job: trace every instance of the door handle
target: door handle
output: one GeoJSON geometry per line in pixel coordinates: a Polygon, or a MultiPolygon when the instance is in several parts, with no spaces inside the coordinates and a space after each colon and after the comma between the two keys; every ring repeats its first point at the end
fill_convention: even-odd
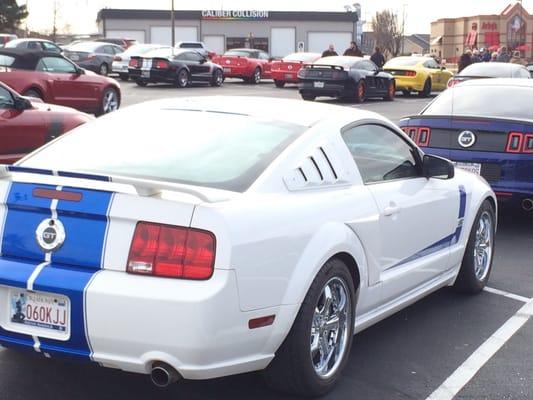
{"type": "Polygon", "coordinates": [[[392,216],[399,213],[400,209],[400,207],[394,205],[390,205],[384,209],[383,214],[385,216],[392,216]]]}

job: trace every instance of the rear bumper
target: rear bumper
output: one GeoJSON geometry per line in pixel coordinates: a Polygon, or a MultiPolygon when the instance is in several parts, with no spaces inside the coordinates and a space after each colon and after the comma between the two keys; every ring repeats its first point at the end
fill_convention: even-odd
{"type": "MultiPolygon", "coordinates": [[[[67,296],[71,303],[71,334],[69,340],[63,341],[40,337],[39,352],[48,356],[98,362],[104,366],[140,373],[149,373],[153,362],[161,361],[173,366],[185,379],[205,379],[263,369],[268,365],[285,336],[298,310],[298,306],[285,306],[246,312],[240,310],[235,272],[231,270],[216,270],[211,280],[200,282],[137,276],[115,271],[66,268],[51,265],[44,268],[37,279],[35,290],[67,296]],[[273,325],[252,330],[248,329],[248,320],[267,315],[277,315],[273,325]],[[76,287],[73,282],[90,282],[85,286],[76,287]]],[[[35,351],[37,342],[31,334],[16,332],[9,323],[8,306],[10,287],[24,288],[36,265],[0,259],[0,311],[0,344],[35,351]]]]}
{"type": "Polygon", "coordinates": [[[433,148],[427,148],[423,150],[428,153],[447,158],[453,161],[461,162],[476,163],[482,164],[481,174],[488,182],[496,193],[503,193],[508,196],[529,197],[533,196],[533,155],[529,154],[519,154],[488,152],[454,150],[433,148]]]}
{"type": "Polygon", "coordinates": [[[394,75],[397,90],[421,91],[423,90],[425,82],[418,77],[419,76],[413,77],[409,77],[394,75]]]}
{"type": "Polygon", "coordinates": [[[138,69],[129,69],[129,77],[134,80],[141,80],[146,82],[155,83],[173,83],[176,79],[176,75],[175,71],[165,70],[157,70],[153,69],[148,72],[150,72],[149,77],[142,77],[142,71],[138,69]]]}
{"type": "Polygon", "coordinates": [[[223,69],[224,75],[227,78],[237,78],[246,79],[251,78],[254,72],[254,70],[249,68],[250,67],[245,67],[229,65],[221,65],[223,69]]]}
{"type": "Polygon", "coordinates": [[[273,71],[271,72],[272,78],[273,80],[286,82],[289,83],[298,83],[299,81],[297,76],[297,72],[285,71],[273,71]]]}
{"type": "Polygon", "coordinates": [[[112,72],[122,74],[127,74],[129,73],[128,68],[128,64],[123,62],[113,62],[112,65],[112,72]]]}
{"type": "Polygon", "coordinates": [[[347,82],[341,82],[319,81],[324,83],[323,87],[315,87],[315,81],[300,81],[299,86],[299,91],[301,95],[307,95],[333,97],[349,97],[355,95],[355,88],[347,82]]]}

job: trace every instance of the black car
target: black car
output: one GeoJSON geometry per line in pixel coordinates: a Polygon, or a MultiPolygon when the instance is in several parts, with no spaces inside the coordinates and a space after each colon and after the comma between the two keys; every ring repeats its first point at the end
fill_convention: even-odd
{"type": "Polygon", "coordinates": [[[527,68],[529,72],[530,73],[532,78],[533,78],[533,63],[531,63],[527,65],[527,68]]]}
{"type": "Polygon", "coordinates": [[[394,76],[379,69],[372,61],[358,57],[346,56],[332,56],[321,58],[313,63],[301,69],[298,74],[299,84],[299,92],[304,100],[313,100],[317,97],[323,96],[354,100],[358,103],[362,102],[367,98],[380,97],[390,101],[394,99],[396,89],[394,76]]]}
{"type": "Polygon", "coordinates": [[[194,50],[176,49],[169,49],[165,48],[152,51],[142,56],[132,57],[129,64],[129,76],[140,86],[145,86],[149,83],[171,83],[180,88],[186,87],[191,82],[208,82],[212,86],[221,86],[224,80],[224,76],[222,67],[209,61],[203,56],[194,50]]]}
{"type": "Polygon", "coordinates": [[[481,63],[475,63],[468,66],[459,73],[449,80],[447,86],[452,87],[459,83],[472,79],[493,78],[510,78],[527,79],[532,78],[527,68],[520,64],[497,62],[483,62],[481,63]]]}
{"type": "Polygon", "coordinates": [[[125,52],[122,47],[110,43],[91,41],[87,42],[80,42],[68,47],[68,49],[64,51],[64,55],[76,63],[76,64],[85,69],[90,70],[99,74],[105,76],[110,72],[115,55],[125,52]]]}

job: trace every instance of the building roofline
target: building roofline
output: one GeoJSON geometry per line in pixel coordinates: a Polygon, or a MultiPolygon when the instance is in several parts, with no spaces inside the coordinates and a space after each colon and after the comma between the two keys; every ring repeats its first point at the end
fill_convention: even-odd
{"type": "MultiPolygon", "coordinates": [[[[267,20],[294,21],[302,20],[307,21],[324,21],[347,22],[354,22],[355,13],[347,12],[323,12],[307,11],[303,12],[295,11],[268,11],[269,15],[267,20]]],[[[105,8],[98,11],[97,18],[98,22],[104,19],[166,19],[170,20],[171,14],[171,10],[139,9],[117,9],[105,8]]],[[[174,10],[175,18],[179,20],[188,19],[202,19],[202,11],[198,10],[174,10]]]]}

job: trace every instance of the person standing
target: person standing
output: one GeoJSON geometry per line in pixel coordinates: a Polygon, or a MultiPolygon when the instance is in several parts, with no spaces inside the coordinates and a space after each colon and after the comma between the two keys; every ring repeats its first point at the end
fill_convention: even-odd
{"type": "Polygon", "coordinates": [[[514,51],[512,54],[512,56],[509,62],[512,63],[516,64],[520,64],[523,65],[523,63],[521,59],[521,55],[519,51],[514,51]]]}
{"type": "Polygon", "coordinates": [[[510,60],[510,55],[508,54],[507,47],[504,46],[500,49],[497,61],[500,62],[509,62],[510,60]]]}
{"type": "Polygon", "coordinates": [[[361,51],[358,47],[355,41],[351,41],[350,43],[350,47],[348,49],[347,48],[343,54],[344,56],[348,56],[363,57],[363,53],[361,51]]]}
{"type": "Polygon", "coordinates": [[[467,49],[461,56],[459,60],[458,67],[458,73],[459,73],[464,69],[471,64],[472,64],[472,56],[471,58],[472,53],[471,50],[467,49]]]}
{"type": "Polygon", "coordinates": [[[330,44],[327,50],[326,50],[322,53],[322,57],[338,56],[338,53],[336,52],[333,44],[330,44]]]}
{"type": "Polygon", "coordinates": [[[376,47],[374,52],[371,57],[371,61],[375,63],[378,68],[382,69],[385,63],[385,58],[381,52],[379,47],[376,47]]]}

